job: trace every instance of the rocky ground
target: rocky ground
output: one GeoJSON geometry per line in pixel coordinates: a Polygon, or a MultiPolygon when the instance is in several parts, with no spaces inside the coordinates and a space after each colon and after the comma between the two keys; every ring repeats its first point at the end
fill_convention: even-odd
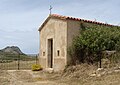
{"type": "Polygon", "coordinates": [[[1,70],[0,73],[0,85],[120,85],[120,67],[109,68],[108,70],[108,68],[104,69],[99,68],[99,69],[94,66],[86,65],[88,64],[82,64],[84,65],[71,66],[66,69],[62,72],[57,72],[59,73],[52,72],[40,71],[34,72],[30,70],[19,70],[21,71],[13,70],[1,70]]]}

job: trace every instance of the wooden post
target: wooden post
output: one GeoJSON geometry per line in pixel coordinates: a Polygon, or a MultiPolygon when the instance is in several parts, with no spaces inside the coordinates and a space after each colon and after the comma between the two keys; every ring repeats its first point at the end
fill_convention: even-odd
{"type": "Polygon", "coordinates": [[[36,66],[37,64],[37,54],[36,56],[36,66]]]}
{"type": "Polygon", "coordinates": [[[100,69],[101,67],[101,54],[100,56],[100,69]]]}
{"type": "Polygon", "coordinates": [[[18,70],[20,70],[20,54],[18,54],[18,70]]]}
{"type": "Polygon", "coordinates": [[[99,52],[98,56],[99,54],[98,58],[99,56],[99,63],[100,69],[102,67],[101,64],[101,55],[102,57],[101,52],[99,52]]]}

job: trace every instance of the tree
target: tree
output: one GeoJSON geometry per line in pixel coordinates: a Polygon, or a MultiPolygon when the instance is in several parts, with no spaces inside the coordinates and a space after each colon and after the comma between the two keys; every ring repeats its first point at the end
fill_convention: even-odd
{"type": "Polygon", "coordinates": [[[99,59],[98,54],[99,56],[102,52],[103,51],[107,50],[111,51],[113,50],[120,51],[120,27],[115,27],[99,26],[92,26],[94,27],[89,27],[83,28],[86,30],[81,31],[79,35],[80,36],[75,37],[73,40],[72,46],[71,46],[69,50],[69,55],[70,53],[71,58],[75,59],[74,62],[71,63],[74,64],[76,63],[76,61],[80,63],[85,63],[83,62],[92,63],[99,61],[99,59]]]}

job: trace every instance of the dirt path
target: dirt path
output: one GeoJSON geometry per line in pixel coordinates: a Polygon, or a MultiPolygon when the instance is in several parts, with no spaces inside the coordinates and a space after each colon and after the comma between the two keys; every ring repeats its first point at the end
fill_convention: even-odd
{"type": "Polygon", "coordinates": [[[0,85],[68,85],[63,83],[59,84],[61,83],[58,84],[57,82],[50,80],[47,79],[48,74],[47,76],[45,73],[41,72],[42,73],[33,72],[29,70],[23,70],[19,71],[13,70],[10,70],[6,71],[1,71],[3,72],[0,78],[4,80],[0,81],[2,83],[0,85]],[[37,75],[40,74],[42,75],[37,75]]]}

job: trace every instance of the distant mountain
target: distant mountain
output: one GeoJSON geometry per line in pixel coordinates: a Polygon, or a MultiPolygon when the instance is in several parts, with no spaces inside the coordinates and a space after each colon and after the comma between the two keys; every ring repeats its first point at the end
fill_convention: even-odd
{"type": "Polygon", "coordinates": [[[20,49],[19,47],[15,46],[7,46],[7,47],[1,50],[0,49],[0,53],[4,53],[15,54],[24,54],[20,49]]]}
{"type": "Polygon", "coordinates": [[[8,46],[6,47],[5,48],[0,50],[0,63],[12,61],[19,60],[17,59],[24,60],[34,60],[37,58],[31,57],[25,54],[21,51],[19,47],[15,46],[8,46]],[[19,54],[21,55],[18,55],[19,54]]]}

